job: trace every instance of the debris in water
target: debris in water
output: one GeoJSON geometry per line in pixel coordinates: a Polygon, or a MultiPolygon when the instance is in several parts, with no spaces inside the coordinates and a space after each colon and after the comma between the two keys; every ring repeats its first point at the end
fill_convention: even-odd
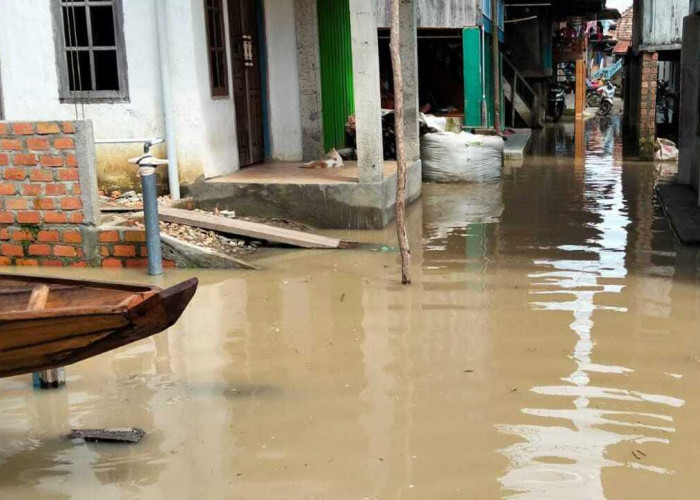
{"type": "Polygon", "coordinates": [[[69,439],[83,439],[87,442],[102,442],[125,443],[139,443],[145,435],[145,431],[139,428],[130,427],[124,428],[98,429],[73,430],[68,436],[69,439]]]}

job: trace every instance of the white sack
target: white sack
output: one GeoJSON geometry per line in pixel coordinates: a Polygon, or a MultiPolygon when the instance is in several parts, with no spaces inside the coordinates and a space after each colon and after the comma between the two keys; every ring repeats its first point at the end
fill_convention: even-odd
{"type": "Polygon", "coordinates": [[[679,152],[677,146],[671,141],[666,139],[658,138],[657,141],[657,146],[658,150],[656,151],[655,158],[658,161],[677,161],[679,157],[679,152]]]}
{"type": "Polygon", "coordinates": [[[494,182],[501,178],[505,143],[501,137],[493,136],[476,135],[464,132],[458,134],[446,132],[423,135],[421,139],[421,157],[423,165],[423,178],[428,181],[446,183],[473,182],[494,182]]]}

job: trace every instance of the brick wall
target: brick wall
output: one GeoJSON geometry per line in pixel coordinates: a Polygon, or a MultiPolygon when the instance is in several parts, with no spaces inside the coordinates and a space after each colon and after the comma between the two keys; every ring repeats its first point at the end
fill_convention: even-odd
{"type": "Polygon", "coordinates": [[[658,53],[641,53],[641,82],[639,112],[639,147],[640,157],[644,159],[653,159],[654,153],[654,145],[656,138],[656,97],[658,81],[658,53]]]}
{"type": "MultiPolygon", "coordinates": [[[[100,226],[100,213],[95,164],[93,131],[89,121],[65,122],[0,122],[0,265],[35,266],[63,266],[146,267],[145,231],[122,227],[112,228],[100,226]]],[[[173,262],[164,262],[166,266],[173,267],[173,262]]]]}

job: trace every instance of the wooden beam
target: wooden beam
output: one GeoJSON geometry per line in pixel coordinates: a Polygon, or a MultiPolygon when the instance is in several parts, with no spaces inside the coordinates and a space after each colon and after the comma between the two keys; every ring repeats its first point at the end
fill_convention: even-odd
{"type": "Polygon", "coordinates": [[[159,207],[159,213],[161,221],[192,226],[224,233],[289,245],[304,248],[331,249],[350,248],[358,245],[355,243],[304,232],[257,223],[218,216],[204,213],[164,207],[159,207]]]}

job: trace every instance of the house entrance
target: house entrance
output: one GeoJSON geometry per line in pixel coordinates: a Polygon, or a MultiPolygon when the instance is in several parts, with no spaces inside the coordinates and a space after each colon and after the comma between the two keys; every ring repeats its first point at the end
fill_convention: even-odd
{"type": "Polygon", "coordinates": [[[243,167],[264,161],[264,141],[262,91],[262,81],[260,63],[259,24],[260,14],[258,0],[229,0],[229,21],[233,83],[233,90],[236,113],[237,134],[240,166],[243,167]]]}

